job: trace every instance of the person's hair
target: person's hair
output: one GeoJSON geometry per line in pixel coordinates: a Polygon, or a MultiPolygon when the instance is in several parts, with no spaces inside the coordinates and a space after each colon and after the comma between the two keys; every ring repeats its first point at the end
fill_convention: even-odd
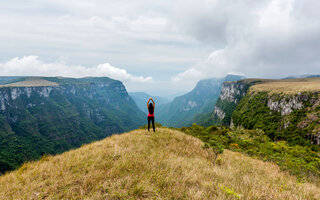
{"type": "Polygon", "coordinates": [[[148,109],[150,114],[153,114],[154,110],[154,107],[152,103],[149,103],[149,105],[148,109]]]}

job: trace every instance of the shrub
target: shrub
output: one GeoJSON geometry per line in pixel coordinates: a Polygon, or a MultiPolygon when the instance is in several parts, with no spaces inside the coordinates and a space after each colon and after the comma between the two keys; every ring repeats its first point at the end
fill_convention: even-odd
{"type": "Polygon", "coordinates": [[[307,179],[313,180],[315,178],[320,178],[320,152],[311,146],[303,146],[297,145],[291,146],[289,142],[283,141],[273,142],[261,129],[257,130],[233,129],[232,131],[230,128],[222,126],[213,126],[206,128],[194,124],[190,127],[184,127],[179,129],[187,134],[197,137],[205,142],[204,148],[212,148],[214,154],[213,163],[215,163],[219,154],[223,153],[225,147],[234,151],[242,152],[252,157],[267,161],[273,162],[279,165],[282,170],[288,171],[292,174],[296,175],[300,180],[307,179]]]}

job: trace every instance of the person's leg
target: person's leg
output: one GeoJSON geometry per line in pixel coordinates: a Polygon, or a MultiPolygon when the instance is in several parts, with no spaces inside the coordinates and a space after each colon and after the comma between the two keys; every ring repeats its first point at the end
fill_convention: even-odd
{"type": "Polygon", "coordinates": [[[153,131],[155,132],[155,126],[154,121],[154,117],[152,117],[152,118],[153,131]]]}
{"type": "Polygon", "coordinates": [[[150,131],[150,117],[146,118],[148,119],[148,131],[150,131]]]}

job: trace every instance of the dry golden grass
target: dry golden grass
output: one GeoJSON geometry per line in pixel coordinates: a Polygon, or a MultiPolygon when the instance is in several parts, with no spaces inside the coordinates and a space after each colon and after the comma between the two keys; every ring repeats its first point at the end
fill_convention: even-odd
{"type": "Polygon", "coordinates": [[[35,77],[33,78],[29,78],[23,81],[12,83],[4,85],[0,85],[0,87],[29,87],[46,86],[58,86],[58,84],[54,82],[49,81],[39,78],[35,77]]]}
{"type": "Polygon", "coordinates": [[[270,93],[278,93],[291,94],[295,94],[301,92],[311,92],[320,91],[320,78],[305,78],[303,79],[293,79],[275,80],[271,81],[271,80],[265,82],[261,84],[257,84],[250,87],[251,91],[267,91],[270,93]]]}
{"type": "Polygon", "coordinates": [[[115,135],[111,137],[56,156],[50,156],[44,157],[39,161],[24,164],[20,169],[0,177],[0,199],[320,199],[320,190],[316,185],[309,183],[298,183],[296,178],[280,171],[278,166],[250,158],[239,153],[224,151],[219,165],[213,166],[210,153],[203,149],[201,141],[183,133],[169,129],[159,128],[156,133],[148,132],[144,130],[137,130],[121,135],[115,135]]]}

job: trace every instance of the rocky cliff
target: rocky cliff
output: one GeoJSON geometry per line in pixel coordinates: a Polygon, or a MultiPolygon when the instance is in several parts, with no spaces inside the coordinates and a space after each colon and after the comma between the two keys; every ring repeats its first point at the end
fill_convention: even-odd
{"type": "Polygon", "coordinates": [[[220,123],[235,126],[241,126],[248,129],[263,129],[272,139],[279,140],[286,140],[294,144],[299,144],[306,145],[311,142],[320,145],[320,98],[318,84],[320,79],[314,78],[308,79],[267,80],[243,80],[235,82],[226,82],[223,84],[222,91],[215,107],[214,115],[214,119],[220,123]]]}
{"type": "Polygon", "coordinates": [[[307,92],[295,94],[272,94],[265,92],[258,91],[260,92],[251,91],[245,96],[237,106],[232,116],[232,121],[235,126],[240,126],[251,129],[262,129],[272,138],[276,140],[287,140],[297,144],[309,143],[304,140],[307,138],[311,139],[311,142],[320,146],[320,125],[319,120],[320,112],[320,106],[318,102],[320,102],[320,97],[318,92],[307,92]]]}
{"type": "Polygon", "coordinates": [[[53,154],[62,152],[71,148],[78,147],[82,144],[103,138],[114,133],[119,133],[136,128],[144,124],[145,116],[138,108],[132,99],[128,94],[124,86],[121,82],[107,78],[85,78],[81,79],[45,78],[35,79],[9,86],[5,85],[0,87],[0,172],[13,169],[25,161],[39,158],[44,154],[53,154]],[[43,86],[39,86],[39,82],[52,83],[43,86]]]}
{"type": "Polygon", "coordinates": [[[221,92],[217,101],[214,108],[213,116],[213,120],[215,124],[231,125],[230,124],[232,123],[231,117],[233,112],[236,107],[237,103],[244,97],[249,87],[255,83],[260,82],[259,80],[251,79],[247,79],[245,80],[233,81],[223,82],[221,92]]]}

